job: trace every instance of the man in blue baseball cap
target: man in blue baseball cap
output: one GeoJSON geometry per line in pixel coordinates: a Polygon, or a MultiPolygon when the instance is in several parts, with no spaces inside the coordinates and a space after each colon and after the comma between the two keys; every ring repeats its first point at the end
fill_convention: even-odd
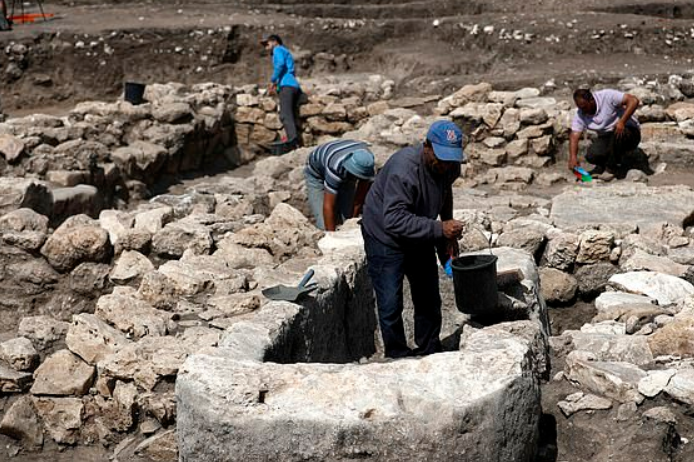
{"type": "Polygon", "coordinates": [[[338,139],[317,146],[309,155],[305,169],[305,174],[308,202],[318,228],[328,231],[335,231],[336,226],[348,218],[354,217],[360,214],[367,193],[375,175],[374,166],[374,157],[365,142],[346,139],[338,139]]]}
{"type": "Polygon", "coordinates": [[[431,124],[424,143],[405,148],[393,154],[380,171],[366,198],[363,215],[362,226],[369,274],[376,294],[381,332],[387,357],[394,358],[441,351],[440,334],[442,319],[436,255],[438,251],[440,261],[443,266],[448,256],[458,256],[458,240],[463,230],[463,224],[452,218],[453,212],[452,183],[459,177],[464,156],[462,146],[463,132],[451,121],[440,120],[431,124]],[[408,277],[414,306],[415,342],[417,347],[413,350],[408,347],[402,318],[403,304],[403,278],[408,277]]]}

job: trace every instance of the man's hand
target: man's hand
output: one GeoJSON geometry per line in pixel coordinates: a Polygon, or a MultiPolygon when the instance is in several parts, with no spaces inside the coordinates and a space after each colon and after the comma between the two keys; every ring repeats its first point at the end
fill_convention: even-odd
{"type": "Polygon", "coordinates": [[[461,236],[464,229],[464,224],[458,220],[450,219],[442,222],[443,232],[445,238],[450,239],[457,239],[461,236]]]}
{"type": "Polygon", "coordinates": [[[270,83],[268,86],[268,94],[272,96],[276,95],[277,93],[277,85],[273,83],[270,83]]]}
{"type": "Polygon", "coordinates": [[[621,138],[624,134],[625,130],[625,123],[621,120],[619,120],[615,126],[614,133],[617,138],[621,138]]]}

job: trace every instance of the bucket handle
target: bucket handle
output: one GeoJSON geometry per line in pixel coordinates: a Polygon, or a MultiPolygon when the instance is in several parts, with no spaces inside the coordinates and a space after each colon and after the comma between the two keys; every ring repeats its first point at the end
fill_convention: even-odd
{"type": "Polygon", "coordinates": [[[474,229],[480,233],[485,239],[487,241],[489,254],[493,256],[494,255],[492,249],[492,234],[491,232],[488,238],[487,237],[481,229],[476,227],[472,227],[474,229]]]}

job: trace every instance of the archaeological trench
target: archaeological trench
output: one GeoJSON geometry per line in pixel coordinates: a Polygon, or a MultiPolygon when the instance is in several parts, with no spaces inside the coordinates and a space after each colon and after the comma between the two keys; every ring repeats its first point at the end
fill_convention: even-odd
{"type": "MultiPolygon", "coordinates": [[[[694,77],[681,74],[658,80],[626,78],[614,85],[642,100],[637,115],[643,126],[642,154],[649,167],[631,170],[623,180],[577,183],[564,166],[572,103],[550,85],[500,90],[485,81],[466,85],[444,96],[396,98],[396,83],[385,74],[347,74],[303,80],[310,100],[301,109],[305,147],[281,156],[269,156],[265,147],[281,133],[276,101],[256,84],[148,83],[144,104],[134,106],[118,98],[75,103],[62,115],[0,116],[0,460],[227,461],[584,461],[694,461],[694,189],[662,180],[694,166],[694,77]],[[341,136],[369,141],[379,167],[399,148],[422,140],[432,120],[450,118],[465,129],[467,162],[454,186],[454,216],[467,224],[459,246],[465,252],[494,252],[500,270],[521,276],[499,285],[499,316],[481,323],[456,309],[452,281],[440,272],[444,317],[441,354],[397,360],[384,360],[358,219],[327,235],[314,227],[308,216],[302,169],[312,145],[341,136]],[[267,300],[260,291],[275,284],[295,285],[309,268],[319,289],[295,303],[267,300]]],[[[17,42],[3,51],[11,63],[23,63],[32,51],[17,42]]],[[[406,303],[406,316],[411,324],[412,307],[406,303]]]]}

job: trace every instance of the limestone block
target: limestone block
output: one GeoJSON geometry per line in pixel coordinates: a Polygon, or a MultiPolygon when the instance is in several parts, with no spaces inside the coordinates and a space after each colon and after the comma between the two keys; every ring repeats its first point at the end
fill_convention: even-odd
{"type": "Polygon", "coordinates": [[[254,126],[249,138],[249,141],[260,145],[267,145],[275,141],[277,137],[277,132],[259,124],[254,126]]]}
{"type": "Polygon", "coordinates": [[[168,157],[168,152],[167,148],[161,145],[141,140],[135,140],[127,146],[114,150],[111,156],[115,164],[129,177],[147,177],[158,173],[164,165],[168,157]]]}
{"type": "Polygon", "coordinates": [[[87,364],[68,350],[60,350],[50,356],[39,366],[34,375],[35,381],[31,389],[31,393],[35,395],[52,395],[56,396],[73,395],[82,395],[86,394],[93,381],[95,372],[94,367],[87,364]]]}
{"type": "Polygon", "coordinates": [[[551,97],[533,97],[529,98],[523,98],[519,99],[515,102],[516,107],[523,109],[523,108],[540,109],[550,110],[557,105],[556,99],[551,97]]]}
{"type": "Polygon", "coordinates": [[[156,309],[146,302],[133,296],[110,294],[99,298],[95,312],[95,315],[115,326],[119,330],[130,335],[136,339],[146,336],[161,336],[166,335],[168,314],[167,313],[156,309]]]}
{"type": "Polygon", "coordinates": [[[53,197],[53,211],[51,216],[53,221],[58,223],[69,217],[79,214],[85,214],[91,216],[96,216],[103,206],[103,196],[95,186],[82,184],[76,186],[57,188],[52,191],[53,197]]]}
{"type": "Polygon", "coordinates": [[[230,238],[226,238],[217,243],[217,249],[213,255],[223,257],[231,269],[240,269],[244,268],[251,269],[257,266],[271,265],[273,261],[272,255],[267,250],[260,248],[251,249],[232,242],[230,238]]]}
{"type": "Polygon", "coordinates": [[[105,357],[114,353],[130,342],[122,333],[105,322],[93,314],[84,313],[73,316],[72,322],[66,336],[66,344],[68,349],[79,356],[90,365],[94,365],[105,357]]]}
{"type": "Polygon", "coordinates": [[[613,292],[605,292],[598,296],[595,301],[596,309],[600,312],[608,310],[608,309],[622,305],[640,305],[653,303],[653,299],[643,295],[620,292],[613,292]]]}
{"type": "Polygon", "coordinates": [[[661,306],[665,306],[683,299],[690,295],[694,294],[694,286],[688,282],[674,276],[646,271],[632,272],[614,275],[610,279],[610,283],[617,288],[632,293],[645,295],[658,301],[661,306]]]}
{"type": "Polygon", "coordinates": [[[510,161],[514,161],[524,156],[528,153],[529,148],[529,144],[527,138],[522,140],[515,140],[507,144],[505,148],[507,156],[510,161]]]}
{"type": "MultiPolygon", "coordinates": [[[[240,93],[236,95],[236,102],[238,106],[258,106],[260,102],[259,97],[255,95],[244,93],[240,93]]],[[[267,98],[263,100],[268,100],[272,101],[271,99],[267,98]]]]}
{"type": "Polygon", "coordinates": [[[15,163],[21,156],[24,152],[25,148],[25,142],[21,139],[10,134],[0,134],[0,155],[2,155],[8,163],[15,163]]]}
{"type": "Polygon", "coordinates": [[[694,190],[684,186],[660,187],[651,187],[641,184],[630,184],[628,185],[609,185],[599,188],[580,188],[568,190],[553,198],[550,218],[560,228],[578,227],[592,225],[607,225],[624,224],[639,226],[665,222],[681,226],[694,211],[694,190]]]}
{"type": "Polygon", "coordinates": [[[579,238],[575,234],[567,233],[559,233],[551,237],[548,242],[544,253],[544,257],[546,266],[563,271],[569,270],[573,265],[576,259],[578,252],[579,238]]]}
{"type": "Polygon", "coordinates": [[[10,364],[11,367],[19,371],[28,371],[33,370],[39,360],[39,356],[31,341],[24,337],[17,337],[0,343],[0,357],[10,364]]]}
{"type": "Polygon", "coordinates": [[[674,120],[678,122],[682,122],[690,119],[694,119],[694,104],[690,103],[682,102],[678,102],[668,106],[665,110],[667,116],[674,120]]]}
{"type": "Polygon", "coordinates": [[[352,125],[346,122],[330,122],[322,117],[309,117],[307,120],[308,127],[315,132],[322,134],[338,135],[346,132],[352,129],[352,125]]]}
{"type": "MultiPolygon", "coordinates": [[[[300,106],[300,115],[302,118],[306,118],[319,115],[323,112],[324,106],[320,104],[312,103],[308,103],[300,106]]],[[[371,114],[374,115],[376,114],[371,114]]]]}
{"type": "Polygon", "coordinates": [[[540,278],[542,295],[546,302],[550,304],[565,304],[571,302],[575,297],[577,290],[578,284],[575,278],[571,275],[554,268],[542,268],[540,271],[540,278]]]}
{"type": "Polygon", "coordinates": [[[60,321],[49,316],[41,315],[37,316],[24,317],[20,322],[18,330],[18,335],[25,337],[30,339],[35,347],[40,351],[45,350],[65,337],[69,327],[69,323],[60,321]]]}
{"type": "Polygon", "coordinates": [[[501,460],[518,461],[530,458],[535,449],[539,411],[539,389],[526,360],[528,345],[512,339],[499,339],[475,349],[431,355],[421,359],[362,365],[296,364],[280,364],[237,361],[221,356],[194,355],[187,361],[177,379],[179,453],[183,459],[194,456],[200,462],[218,460],[232,453],[240,460],[256,457],[269,460],[288,461],[300,457],[322,460],[353,457],[357,454],[385,461],[416,460],[425,452],[432,457],[449,459],[463,453],[472,460],[501,460]],[[460,431],[460,424],[473,416],[475,422],[465,427],[464,438],[443,438],[430,445],[431,435],[460,431]],[[350,437],[336,439],[329,436],[339,428],[350,437]],[[297,444],[294,434],[301,434],[306,444],[297,444]],[[261,444],[270,437],[274,445],[261,444]]]}
{"type": "Polygon", "coordinates": [[[84,406],[81,399],[76,398],[33,397],[33,404],[44,425],[44,429],[51,438],[58,443],[63,444],[73,444],[77,442],[79,435],[79,430],[82,424],[82,418],[84,410],[84,406]]]}
{"type": "Polygon", "coordinates": [[[547,135],[542,137],[530,140],[530,145],[534,153],[539,156],[547,156],[552,154],[553,150],[553,143],[551,135],[547,135]]]}
{"type": "Polygon", "coordinates": [[[84,261],[99,262],[105,261],[110,255],[112,249],[110,243],[108,233],[98,225],[98,222],[84,215],[76,215],[69,218],[48,238],[41,251],[51,265],[59,271],[68,271],[84,261]]]}
{"type": "Polygon", "coordinates": [[[646,337],[642,336],[624,335],[586,332],[569,330],[565,331],[563,335],[570,338],[574,350],[586,351],[592,353],[597,361],[613,361],[624,362],[639,365],[644,365],[653,361],[653,356],[646,337]]]}
{"type": "Polygon", "coordinates": [[[545,123],[549,118],[547,113],[544,108],[539,107],[537,108],[524,108],[520,110],[520,120],[522,124],[527,125],[539,125],[545,123]]]}
{"type": "Polygon", "coordinates": [[[148,258],[136,251],[126,250],[120,256],[117,260],[108,278],[116,284],[124,284],[142,277],[147,273],[154,270],[154,266],[148,258]]]}
{"type": "Polygon", "coordinates": [[[507,108],[504,112],[501,118],[497,124],[496,129],[501,131],[501,132],[506,139],[510,139],[514,137],[516,133],[520,130],[521,126],[520,115],[520,110],[513,108],[507,108]]]}
{"type": "Polygon", "coordinates": [[[347,111],[344,105],[339,103],[330,103],[323,109],[322,114],[327,120],[332,121],[343,121],[347,119],[347,111]]]}
{"type": "Polygon", "coordinates": [[[4,415],[0,424],[0,433],[10,436],[23,442],[31,447],[41,447],[43,444],[43,428],[37,416],[33,406],[31,398],[27,396],[22,396],[14,402],[4,415]]]}
{"type": "Polygon", "coordinates": [[[655,356],[664,355],[674,355],[689,358],[694,357],[694,318],[679,318],[675,317],[675,320],[660,328],[655,333],[648,337],[648,342],[655,356]]]}
{"type": "Polygon", "coordinates": [[[3,215],[14,210],[25,208],[31,209],[42,215],[51,216],[53,207],[53,199],[52,194],[46,185],[35,180],[19,178],[3,177],[0,180],[0,214],[3,215]]]}
{"type": "Polygon", "coordinates": [[[97,364],[99,375],[125,381],[133,381],[139,386],[146,390],[150,391],[164,378],[176,376],[180,366],[188,356],[189,352],[179,339],[171,336],[159,337],[147,336],[138,341],[127,345],[114,354],[106,357],[97,364]]]}
{"type": "Polygon", "coordinates": [[[17,371],[0,364],[0,392],[4,393],[23,392],[28,388],[32,380],[32,375],[28,373],[17,371]]]}
{"type": "Polygon", "coordinates": [[[47,238],[49,219],[45,216],[41,215],[30,209],[26,208],[21,208],[14,211],[7,213],[0,218],[0,235],[5,243],[11,245],[15,245],[25,250],[33,251],[39,249],[43,244],[47,238]]]}
{"type": "Polygon", "coordinates": [[[576,393],[568,396],[563,400],[558,402],[558,406],[564,415],[568,417],[578,412],[585,410],[606,410],[612,408],[612,403],[610,400],[591,394],[586,395],[580,391],[576,393]]]}
{"type": "Polygon", "coordinates": [[[241,123],[258,124],[262,123],[265,116],[265,112],[263,110],[256,107],[249,107],[241,106],[243,107],[238,107],[235,113],[235,121],[241,123]]]}
{"type": "Polygon", "coordinates": [[[280,130],[283,126],[278,114],[273,112],[271,113],[267,113],[264,119],[263,124],[265,127],[271,130],[280,130]]]}
{"type": "Polygon", "coordinates": [[[665,388],[666,393],[676,400],[689,405],[694,405],[694,369],[680,369],[674,376],[673,375],[665,388]]]}
{"type": "Polygon", "coordinates": [[[579,237],[579,250],[576,258],[576,262],[584,264],[595,263],[609,259],[614,239],[614,234],[608,231],[586,230],[579,237]]]}
{"type": "Polygon", "coordinates": [[[677,371],[673,369],[668,369],[664,370],[657,370],[649,371],[647,376],[645,377],[639,382],[638,389],[640,393],[649,398],[654,398],[664,390],[669,383],[671,378],[675,375],[677,371]]]}
{"type": "Polygon", "coordinates": [[[192,110],[190,104],[186,102],[170,102],[172,103],[158,104],[154,104],[152,108],[152,115],[155,120],[164,123],[172,124],[190,120],[193,116],[192,110]]]}
{"type": "Polygon", "coordinates": [[[152,251],[159,255],[180,258],[187,249],[197,254],[208,254],[214,245],[210,231],[204,226],[180,221],[168,224],[161,230],[154,235],[152,241],[152,251]]]}
{"type": "Polygon", "coordinates": [[[666,274],[678,277],[682,277],[686,275],[689,266],[676,263],[667,257],[652,255],[637,248],[631,256],[622,264],[622,269],[626,271],[649,271],[666,274]]]}
{"type": "Polygon", "coordinates": [[[584,354],[576,354],[583,352],[576,351],[567,355],[565,374],[570,381],[594,393],[617,401],[621,403],[634,402],[640,403],[643,399],[637,390],[638,384],[647,374],[637,366],[626,362],[598,361],[586,359],[584,354]]]}

